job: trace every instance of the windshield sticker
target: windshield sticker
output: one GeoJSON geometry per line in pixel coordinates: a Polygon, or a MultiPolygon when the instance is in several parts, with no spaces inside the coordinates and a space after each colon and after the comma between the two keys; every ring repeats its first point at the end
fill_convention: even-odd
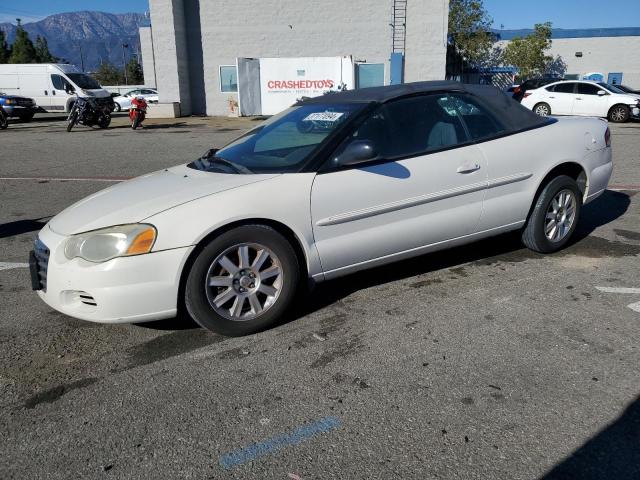
{"type": "Polygon", "coordinates": [[[301,121],[318,121],[331,122],[335,122],[345,114],[341,112],[317,112],[315,113],[311,113],[301,121]]]}

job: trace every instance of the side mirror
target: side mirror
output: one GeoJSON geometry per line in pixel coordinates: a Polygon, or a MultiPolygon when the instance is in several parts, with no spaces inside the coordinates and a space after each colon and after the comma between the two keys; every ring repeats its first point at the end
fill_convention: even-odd
{"type": "Polygon", "coordinates": [[[607,93],[603,90],[599,90],[597,93],[598,96],[605,96],[607,93]]]}
{"type": "Polygon", "coordinates": [[[336,166],[350,166],[374,160],[378,158],[378,151],[370,140],[358,140],[349,144],[346,148],[335,160],[336,166]]]}
{"type": "Polygon", "coordinates": [[[210,148],[212,149],[208,149],[202,156],[201,159],[203,159],[203,160],[215,157],[216,153],[220,150],[217,148],[210,148]]]}

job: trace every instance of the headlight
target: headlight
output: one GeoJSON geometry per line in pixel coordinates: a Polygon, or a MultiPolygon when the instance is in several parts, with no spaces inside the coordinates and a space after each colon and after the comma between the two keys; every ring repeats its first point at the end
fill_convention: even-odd
{"type": "Polygon", "coordinates": [[[64,250],[65,255],[69,260],[79,257],[91,262],[100,263],[118,257],[137,255],[149,253],[156,239],[156,229],[150,224],[133,224],[112,227],[84,233],[72,236],[66,242],[64,250]]]}
{"type": "Polygon", "coordinates": [[[14,103],[12,99],[5,99],[5,105],[12,105],[10,104],[14,103]]]}

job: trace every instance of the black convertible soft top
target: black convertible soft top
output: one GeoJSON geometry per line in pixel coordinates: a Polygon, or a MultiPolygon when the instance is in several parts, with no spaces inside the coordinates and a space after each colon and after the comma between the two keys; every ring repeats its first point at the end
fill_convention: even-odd
{"type": "Polygon", "coordinates": [[[554,122],[554,120],[537,115],[514,100],[493,86],[464,84],[452,81],[426,81],[379,87],[374,87],[338,92],[333,92],[320,96],[302,100],[297,104],[323,104],[359,102],[366,103],[383,103],[404,97],[423,94],[445,92],[460,92],[472,95],[488,108],[493,111],[507,129],[513,132],[545,125],[554,122]]]}

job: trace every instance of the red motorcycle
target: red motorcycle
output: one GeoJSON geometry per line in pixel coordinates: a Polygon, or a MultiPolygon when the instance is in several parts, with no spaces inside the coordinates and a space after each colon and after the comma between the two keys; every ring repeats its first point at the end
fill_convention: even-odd
{"type": "Polygon", "coordinates": [[[148,105],[146,101],[143,97],[136,97],[131,101],[131,105],[129,111],[129,116],[131,123],[131,128],[135,130],[141,125],[145,118],[148,105]]]}

